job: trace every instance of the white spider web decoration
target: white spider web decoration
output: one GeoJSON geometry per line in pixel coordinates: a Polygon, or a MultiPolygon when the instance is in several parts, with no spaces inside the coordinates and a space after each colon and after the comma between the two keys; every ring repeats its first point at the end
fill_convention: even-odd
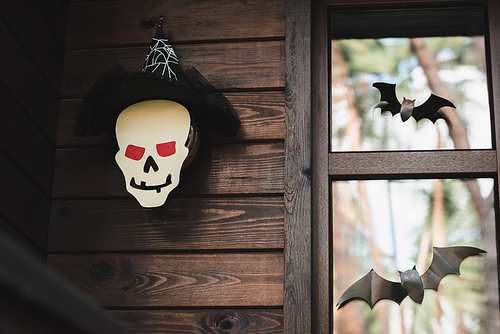
{"type": "Polygon", "coordinates": [[[168,40],[164,39],[153,38],[154,45],[150,45],[150,50],[147,56],[146,55],[144,66],[142,72],[153,73],[160,74],[162,79],[167,72],[169,80],[173,80],[178,81],[176,73],[172,70],[171,65],[172,64],[178,65],[178,59],[171,45],[167,44],[168,40]]]}

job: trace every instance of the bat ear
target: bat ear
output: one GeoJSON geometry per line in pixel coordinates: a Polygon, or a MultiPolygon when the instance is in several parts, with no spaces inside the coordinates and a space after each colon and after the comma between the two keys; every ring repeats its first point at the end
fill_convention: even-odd
{"type": "Polygon", "coordinates": [[[404,273],[402,271],[398,271],[399,275],[400,274],[404,273]]]}
{"type": "Polygon", "coordinates": [[[412,270],[416,270],[416,265],[414,265],[414,268],[413,266],[412,270]]]}

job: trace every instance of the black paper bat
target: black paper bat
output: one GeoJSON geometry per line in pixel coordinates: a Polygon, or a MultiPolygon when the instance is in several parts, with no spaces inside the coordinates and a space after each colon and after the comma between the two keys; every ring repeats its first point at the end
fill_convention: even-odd
{"type": "Polygon", "coordinates": [[[410,100],[403,97],[403,102],[401,105],[396,96],[396,85],[382,82],[377,82],[372,85],[379,90],[381,94],[381,101],[374,108],[381,107],[382,112],[389,111],[391,112],[393,116],[400,112],[403,123],[412,116],[418,121],[424,118],[427,118],[434,123],[440,118],[443,118],[448,124],[450,122],[446,115],[441,111],[439,109],[445,106],[456,108],[453,103],[448,100],[433,94],[421,105],[417,107],[414,106],[416,100],[410,100]]]}
{"type": "Polygon", "coordinates": [[[460,275],[459,268],[462,261],[466,258],[473,255],[478,255],[486,252],[478,248],[463,246],[455,247],[442,247],[444,248],[433,247],[433,259],[428,269],[424,274],[420,276],[415,266],[411,269],[403,272],[399,271],[401,282],[395,282],[387,280],[378,275],[373,269],[367,274],[349,287],[342,295],[337,303],[338,309],[344,306],[351,301],[356,300],[362,300],[368,303],[371,308],[379,301],[383,299],[388,299],[400,304],[405,297],[409,295],[411,299],[420,304],[422,303],[424,293],[424,289],[432,289],[437,291],[440,282],[443,277],[449,274],[453,274],[460,275]]]}

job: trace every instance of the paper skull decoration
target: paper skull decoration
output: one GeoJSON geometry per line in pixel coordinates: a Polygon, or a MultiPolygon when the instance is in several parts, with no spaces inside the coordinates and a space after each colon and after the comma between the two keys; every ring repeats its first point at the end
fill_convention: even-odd
{"type": "Polygon", "coordinates": [[[100,78],[85,97],[76,122],[75,136],[87,136],[115,133],[119,149],[116,154],[115,159],[124,176],[126,190],[135,197],[141,206],[150,208],[163,205],[172,190],[179,184],[181,170],[189,165],[196,155],[199,145],[198,126],[200,131],[207,130],[228,136],[236,136],[240,123],[238,116],[227,99],[221,94],[194,68],[189,68],[184,72],[180,67],[176,55],[161,28],[162,17],[160,17],[159,26],[151,44],[143,68],[142,72],[129,72],[118,66],[111,69],[100,78]]]}
{"type": "Polygon", "coordinates": [[[116,162],[123,173],[125,179],[127,191],[134,196],[143,207],[155,207],[163,205],[172,189],[178,185],[182,166],[190,150],[184,145],[187,141],[191,124],[188,110],[180,104],[172,101],[164,100],[147,100],[132,105],[125,109],[119,116],[116,123],[116,134],[119,150],[115,157],[116,162]]]}

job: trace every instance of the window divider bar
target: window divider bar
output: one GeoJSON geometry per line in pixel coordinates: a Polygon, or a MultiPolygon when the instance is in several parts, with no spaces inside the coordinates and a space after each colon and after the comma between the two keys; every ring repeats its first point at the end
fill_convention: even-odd
{"type": "Polygon", "coordinates": [[[479,175],[494,174],[498,173],[496,150],[441,150],[439,151],[397,151],[375,152],[348,152],[328,153],[329,176],[342,179],[363,177],[370,178],[386,178],[409,177],[418,178],[434,176],[439,174],[452,175],[463,177],[475,177],[479,175]]]}

